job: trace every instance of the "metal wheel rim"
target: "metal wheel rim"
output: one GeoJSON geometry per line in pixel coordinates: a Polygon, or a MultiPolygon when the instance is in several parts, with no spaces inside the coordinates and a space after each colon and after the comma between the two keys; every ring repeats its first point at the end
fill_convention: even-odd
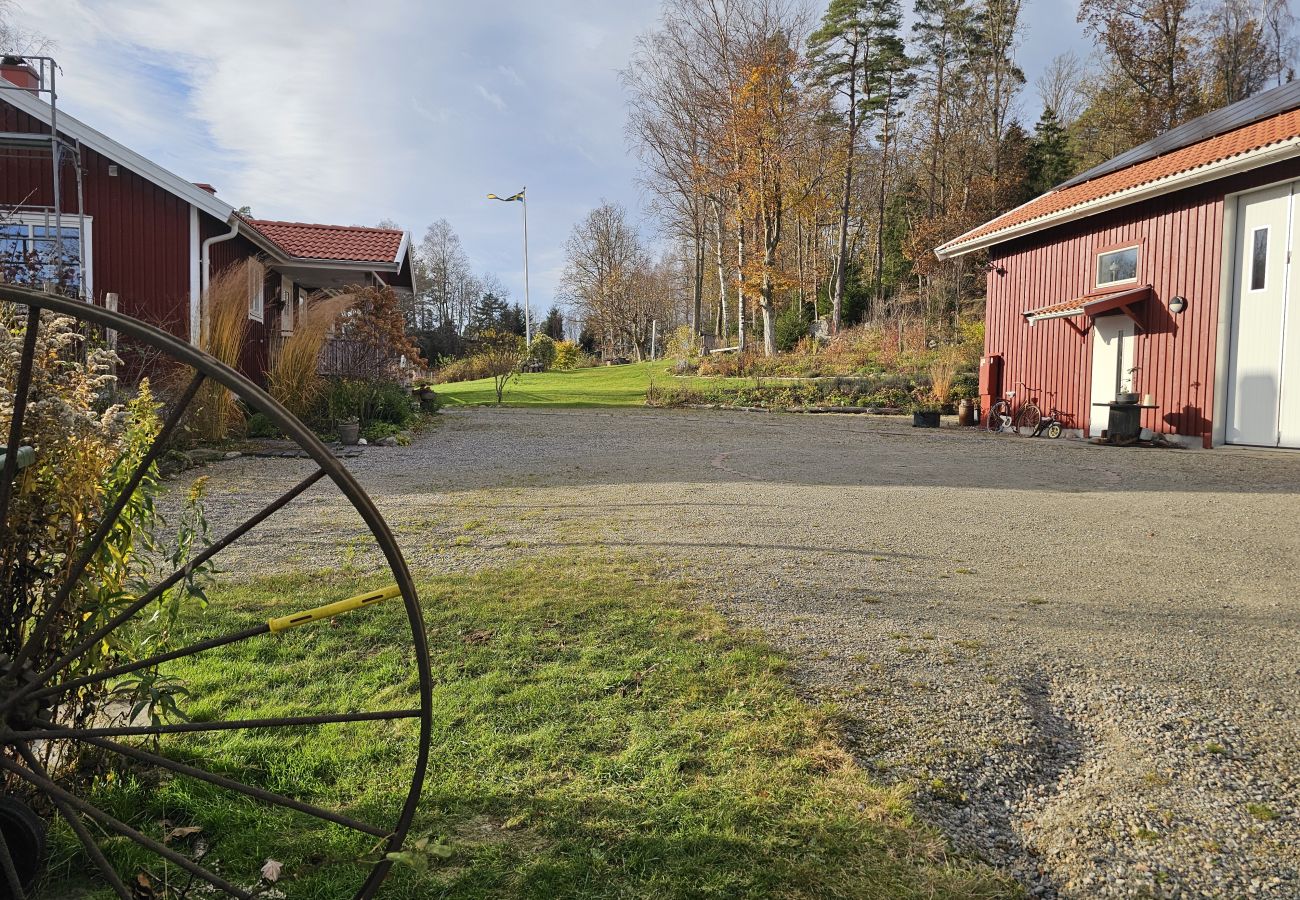
{"type": "MultiPolygon", "coordinates": [[[[196,373],[225,387],[253,410],[262,413],[318,465],[316,480],[327,476],[360,516],[379,547],[400,592],[409,626],[418,680],[419,710],[403,718],[419,718],[419,733],[410,786],[396,822],[384,845],[385,854],[401,850],[412,824],[427,771],[432,728],[431,698],[432,678],[425,627],[413,579],[389,526],[362,487],[316,435],[266,392],[233,369],[173,335],[122,314],[73,299],[0,284],[0,301],[26,307],[29,311],[46,310],[112,330],[157,349],[196,373]]],[[[360,899],[372,897],[387,876],[392,864],[384,855],[372,868],[354,897],[360,899]]],[[[11,482],[16,473],[16,453],[9,453],[0,476],[0,518],[7,512],[11,482]]],[[[28,739],[14,739],[8,727],[4,727],[2,747],[17,747],[31,763],[28,739]]],[[[0,838],[0,869],[8,869],[8,851],[0,838]]],[[[6,886],[8,872],[0,872],[0,889],[6,886]]],[[[6,756],[2,761],[11,771],[15,765],[6,756]]],[[[17,394],[24,390],[20,373],[17,394]]]]}

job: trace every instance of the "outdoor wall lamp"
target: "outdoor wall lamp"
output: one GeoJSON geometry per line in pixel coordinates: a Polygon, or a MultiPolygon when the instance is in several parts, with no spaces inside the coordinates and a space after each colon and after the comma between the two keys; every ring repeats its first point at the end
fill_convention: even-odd
{"type": "Polygon", "coordinates": [[[985,264],[984,269],[987,272],[993,272],[1003,277],[1006,273],[1006,268],[991,261],[985,264]]]}
{"type": "Polygon", "coordinates": [[[1174,295],[1168,302],[1169,311],[1175,314],[1180,314],[1187,308],[1187,302],[1186,298],[1180,295],[1174,295]]]}

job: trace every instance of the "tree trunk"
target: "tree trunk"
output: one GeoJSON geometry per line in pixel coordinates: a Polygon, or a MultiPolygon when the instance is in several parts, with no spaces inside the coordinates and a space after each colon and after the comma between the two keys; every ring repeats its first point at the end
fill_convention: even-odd
{"type": "Polygon", "coordinates": [[[741,201],[741,188],[737,186],[736,195],[737,249],[738,268],[737,277],[737,312],[738,346],[739,350],[743,351],[746,345],[745,332],[745,294],[744,275],[745,253],[745,225],[743,215],[743,205],[741,201]]]}
{"type": "Polygon", "coordinates": [[[705,241],[704,226],[700,212],[698,199],[694,204],[693,226],[694,230],[694,274],[693,289],[692,344],[697,345],[701,343],[703,286],[704,278],[704,245],[705,241]]]}
{"type": "Polygon", "coordinates": [[[718,280],[720,320],[721,325],[720,338],[720,346],[725,346],[728,332],[726,278],[724,258],[724,214],[721,200],[714,199],[716,218],[716,257],[718,280]]]}

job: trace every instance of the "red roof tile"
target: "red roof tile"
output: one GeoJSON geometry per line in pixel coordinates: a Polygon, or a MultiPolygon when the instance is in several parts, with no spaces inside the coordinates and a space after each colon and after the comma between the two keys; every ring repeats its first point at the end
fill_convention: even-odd
{"type": "Polygon", "coordinates": [[[396,229],[374,228],[248,219],[248,223],[292,257],[359,262],[395,263],[405,232],[396,229]]]}
{"type": "Polygon", "coordinates": [[[943,245],[941,251],[955,251],[965,244],[984,237],[1172,176],[1181,174],[1300,136],[1300,109],[1295,109],[1227,132],[1081,183],[1047,193],[980,226],[943,245]]]}

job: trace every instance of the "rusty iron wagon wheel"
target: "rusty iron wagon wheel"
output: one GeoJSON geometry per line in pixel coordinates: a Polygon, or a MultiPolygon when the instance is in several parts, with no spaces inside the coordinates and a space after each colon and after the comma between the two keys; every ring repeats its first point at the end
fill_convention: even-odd
{"type": "MultiPolygon", "coordinates": [[[[130,824],[93,802],[92,774],[52,771],[50,747],[89,747],[159,778],[195,780],[234,802],[292,817],[305,830],[323,828],[343,847],[363,843],[371,851],[348,860],[357,898],[372,897],[390,872],[389,854],[403,849],[426,775],[431,734],[431,675],[425,629],[413,580],[394,537],[379,511],[347,469],[305,425],[248,379],[187,343],[125,315],[56,295],[3,285],[0,302],[10,306],[23,346],[13,375],[12,412],[0,474],[0,545],[7,541],[6,522],[22,460],[24,414],[29,407],[37,332],[46,313],[71,317],[83,328],[107,330],[169,358],[189,380],[147,451],[116,497],[108,496],[100,518],[74,558],[59,562],[64,576],[41,613],[19,624],[15,651],[0,656],[0,778],[21,787],[0,800],[0,897],[28,897],[40,875],[45,817],[62,819],[80,844],[87,868],[122,900],[139,896],[135,871],[119,871],[108,858],[130,844],[132,854],[147,854],[214,894],[250,899],[261,888],[242,886],[175,848],[154,822],[130,824]],[[228,388],[250,411],[261,412],[313,462],[315,471],[199,551],[188,562],[73,637],[73,644],[56,662],[40,667],[31,665],[32,650],[86,572],[88,563],[165,447],[204,382],[228,388]],[[95,720],[76,722],[60,716],[60,697],[88,684],[108,684],[125,675],[243,642],[292,641],[305,630],[291,626],[329,618],[344,628],[357,617],[332,618],[378,601],[399,599],[405,608],[400,631],[391,635],[406,669],[402,706],[374,709],[344,709],[300,715],[116,724],[95,720]],[[384,560],[392,586],[188,644],[163,653],[70,676],[67,667],[88,649],[114,636],[197,566],[213,559],[317,484],[331,485],[359,515],[384,560]],[[398,786],[382,814],[392,821],[367,821],[293,797],[280,783],[278,793],[255,783],[254,773],[231,777],[221,760],[206,759],[191,746],[181,752],[168,742],[201,740],[217,732],[245,732],[259,740],[330,740],[342,722],[346,727],[403,729],[403,747],[410,750],[394,778],[398,786]]],[[[8,608],[0,612],[14,620],[14,590],[5,589],[8,608]]],[[[303,604],[298,597],[285,599],[286,604],[303,604]]]]}

